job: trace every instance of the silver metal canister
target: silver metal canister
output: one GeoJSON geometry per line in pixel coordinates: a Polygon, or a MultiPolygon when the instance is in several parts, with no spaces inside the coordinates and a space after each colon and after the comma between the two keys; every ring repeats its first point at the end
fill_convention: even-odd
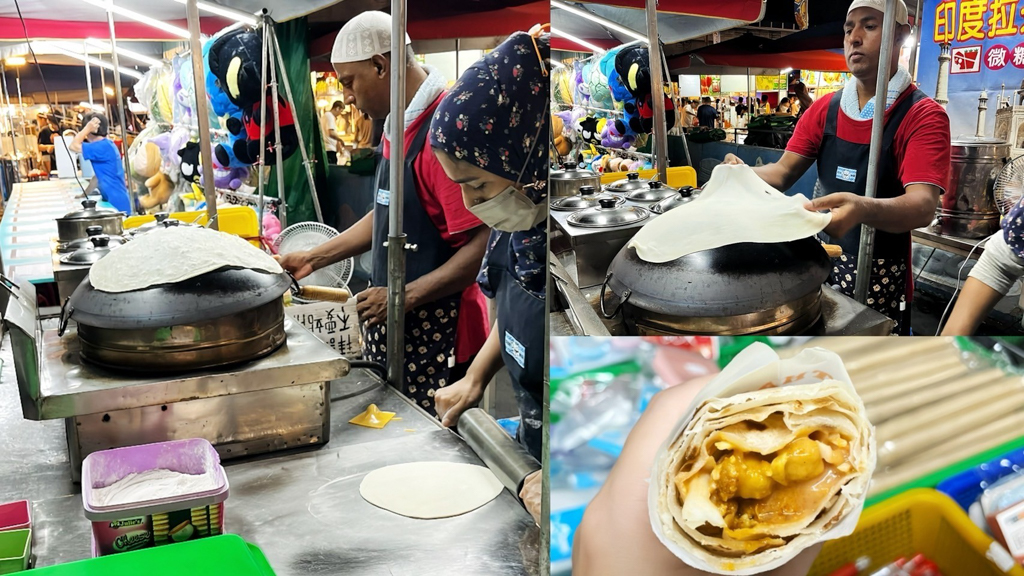
{"type": "Polygon", "coordinates": [[[1000,215],[993,196],[993,187],[996,178],[1010,157],[1010,144],[997,139],[968,137],[952,141],[951,147],[951,175],[947,189],[940,199],[937,215],[940,234],[967,238],[980,238],[988,236],[998,230],[1000,215]]]}

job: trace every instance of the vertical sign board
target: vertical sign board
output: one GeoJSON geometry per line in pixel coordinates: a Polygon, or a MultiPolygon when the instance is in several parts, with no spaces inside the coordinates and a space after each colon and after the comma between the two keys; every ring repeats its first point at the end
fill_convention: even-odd
{"type": "Polygon", "coordinates": [[[919,86],[930,96],[935,96],[939,63],[940,45],[948,42],[951,46],[951,59],[949,63],[948,108],[958,112],[950,115],[951,135],[955,138],[961,135],[974,135],[976,130],[978,98],[982,90],[987,90],[989,99],[985,134],[991,136],[994,128],[997,99],[1004,84],[1008,96],[1024,82],[1024,0],[923,0],[918,80],[919,86]]]}

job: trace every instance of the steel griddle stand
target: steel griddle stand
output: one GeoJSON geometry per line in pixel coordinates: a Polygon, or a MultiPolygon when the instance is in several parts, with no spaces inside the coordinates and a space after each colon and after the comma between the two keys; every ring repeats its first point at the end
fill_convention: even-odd
{"type": "Polygon", "coordinates": [[[112,448],[186,438],[205,438],[213,444],[223,460],[327,443],[330,430],[330,381],[347,375],[350,363],[296,322],[286,318],[287,343],[267,357],[227,369],[164,375],[116,373],[81,361],[77,334],[72,324],[62,338],[55,328],[44,328],[38,317],[32,285],[19,287],[3,281],[3,292],[8,299],[4,321],[11,337],[23,416],[30,420],[64,419],[73,480],[79,481],[82,461],[89,453],[112,448]]]}

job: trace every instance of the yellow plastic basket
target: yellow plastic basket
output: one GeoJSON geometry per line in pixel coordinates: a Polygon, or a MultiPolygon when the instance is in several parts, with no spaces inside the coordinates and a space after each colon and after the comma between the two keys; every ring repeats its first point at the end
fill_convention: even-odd
{"type": "Polygon", "coordinates": [[[826,542],[810,571],[808,576],[827,576],[835,570],[863,556],[871,559],[871,568],[864,573],[870,573],[901,557],[909,558],[920,552],[936,563],[945,576],[998,576],[1004,574],[1024,576],[1024,568],[1014,562],[1005,549],[971,522],[964,511],[950,498],[934,490],[921,488],[912,490],[865,509],[860,518],[855,532],[848,537],[826,542]],[[1005,570],[1001,569],[994,560],[1001,562],[1005,570]]]}
{"type": "MultiPolygon", "coordinates": [[[[696,171],[690,166],[668,167],[666,173],[667,185],[671,187],[678,188],[686,186],[697,187],[697,178],[696,171]]],[[[601,184],[606,185],[622,179],[626,179],[627,172],[612,172],[601,175],[601,184]]],[[[653,169],[639,170],[640,178],[650,178],[657,175],[657,170],[653,169]]]]}
{"type": "MultiPolygon", "coordinates": [[[[231,206],[218,209],[218,230],[242,237],[257,247],[261,247],[258,219],[254,209],[247,206],[231,206]]],[[[185,222],[206,225],[207,221],[207,211],[174,212],[169,217],[185,222]]],[[[124,229],[130,229],[155,220],[153,215],[139,215],[127,218],[124,222],[124,229]]]]}

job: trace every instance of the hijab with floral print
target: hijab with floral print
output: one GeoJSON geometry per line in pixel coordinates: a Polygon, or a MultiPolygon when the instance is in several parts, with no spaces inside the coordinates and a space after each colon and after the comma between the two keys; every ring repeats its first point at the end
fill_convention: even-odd
{"type": "MultiPolygon", "coordinates": [[[[550,91],[546,66],[550,53],[550,35],[541,35],[534,43],[534,37],[525,32],[516,32],[468,68],[441,101],[433,118],[430,133],[431,146],[497,176],[526,185],[524,192],[536,203],[547,203],[548,155],[547,123],[550,91]]],[[[525,289],[536,295],[543,295],[546,287],[545,271],[547,250],[546,220],[528,231],[510,233],[510,270],[525,289]]],[[[494,285],[485,265],[477,279],[486,295],[494,297],[494,285]]],[[[493,231],[488,246],[486,262],[502,233],[493,231]]]]}

